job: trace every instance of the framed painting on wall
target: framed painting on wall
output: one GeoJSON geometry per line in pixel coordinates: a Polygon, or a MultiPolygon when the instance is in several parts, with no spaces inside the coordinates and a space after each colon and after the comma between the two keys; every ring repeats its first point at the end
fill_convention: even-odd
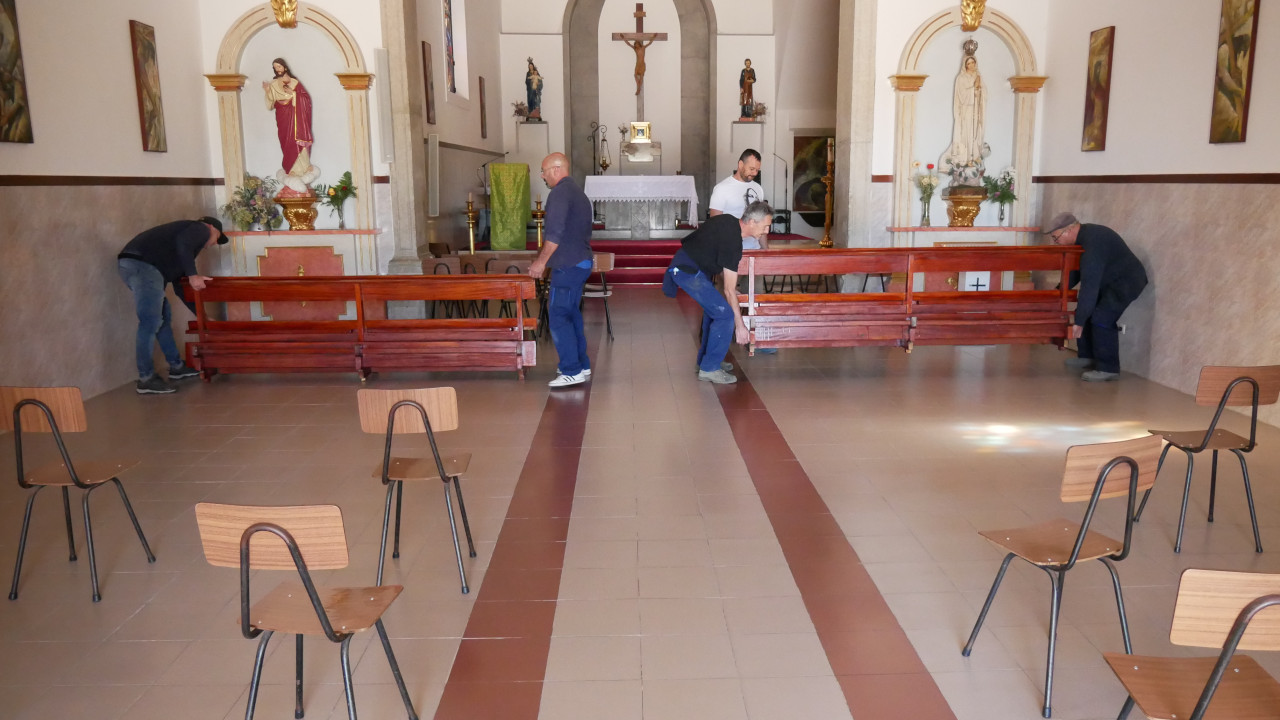
{"type": "Polygon", "coordinates": [[[15,0],[0,0],[0,51],[0,96],[0,142],[33,143],[33,135],[26,88],[24,67],[16,14],[15,0]]]}
{"type": "Polygon", "coordinates": [[[478,76],[478,87],[480,107],[480,119],[481,139],[487,139],[487,116],[486,93],[486,85],[485,80],[482,76],[478,76]]]}
{"type": "Polygon", "coordinates": [[[794,139],[794,190],[792,208],[809,226],[822,227],[825,223],[826,199],[826,187],[822,180],[826,173],[827,140],[835,135],[809,136],[796,135],[794,139]]]}
{"type": "Polygon", "coordinates": [[[446,86],[449,93],[457,93],[455,74],[455,50],[453,36],[452,4],[451,0],[443,0],[443,15],[444,29],[446,86]]]}
{"type": "Polygon", "coordinates": [[[1084,120],[1081,151],[1105,151],[1106,142],[1115,30],[1114,26],[1094,30],[1090,35],[1089,46],[1084,120]]]}
{"type": "Polygon", "coordinates": [[[425,107],[426,111],[425,120],[428,124],[436,124],[436,114],[432,57],[430,44],[422,40],[423,71],[424,75],[425,107]]]}
{"type": "Polygon", "coordinates": [[[150,152],[167,152],[167,147],[154,28],[132,19],[129,23],[138,102],[143,150],[150,152]]]}
{"type": "Polygon", "coordinates": [[[1210,143],[1245,142],[1258,23],[1258,0],[1222,0],[1215,70],[1215,79],[1211,118],[1210,143]]]}

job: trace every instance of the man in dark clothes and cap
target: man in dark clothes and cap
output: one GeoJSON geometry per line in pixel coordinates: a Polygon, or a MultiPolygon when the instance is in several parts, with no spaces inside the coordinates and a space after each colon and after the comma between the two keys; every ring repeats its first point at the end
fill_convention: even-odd
{"type": "Polygon", "coordinates": [[[1070,288],[1079,283],[1077,304],[1072,332],[1077,341],[1078,355],[1067,361],[1069,365],[1088,368],[1082,375],[1083,380],[1092,382],[1111,381],[1119,378],[1119,332],[1117,322],[1125,310],[1141,293],[1149,282],[1143,265],[1117,233],[1103,225],[1081,224],[1072,213],[1061,213],[1053,218],[1042,230],[1057,245],[1080,245],[1083,249],[1079,271],[1072,271],[1067,281],[1070,288]]]}
{"type": "Polygon", "coordinates": [[[171,327],[171,308],[164,291],[167,283],[176,284],[185,276],[193,288],[202,289],[210,278],[198,274],[194,260],[200,251],[215,244],[226,244],[228,240],[218,219],[206,216],[196,220],[175,221],[147,230],[133,238],[118,255],[118,272],[132,293],[139,324],[135,344],[136,363],[139,377],[134,390],[139,394],[167,394],[177,391],[170,381],[197,376],[198,372],[185,364],[178,350],[171,327]],[[157,376],[152,357],[153,342],[158,342],[169,366],[168,381],[157,376]]]}

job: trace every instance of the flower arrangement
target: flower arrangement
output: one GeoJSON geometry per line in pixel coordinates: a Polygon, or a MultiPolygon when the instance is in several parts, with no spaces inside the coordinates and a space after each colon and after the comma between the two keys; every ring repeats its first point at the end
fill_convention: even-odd
{"type": "Polygon", "coordinates": [[[523,101],[522,101],[512,103],[513,109],[513,116],[517,118],[526,119],[529,117],[529,110],[527,104],[523,101]]]}
{"type": "Polygon", "coordinates": [[[933,163],[927,164],[925,172],[919,171],[920,162],[916,161],[913,166],[917,170],[912,179],[920,194],[922,203],[928,204],[939,183],[939,178],[933,163]]]}
{"type": "Polygon", "coordinates": [[[331,185],[320,185],[313,188],[320,199],[320,204],[329,206],[332,212],[337,214],[340,228],[345,227],[344,218],[344,204],[347,199],[357,197],[357,189],[353,182],[351,172],[347,171],[340,178],[337,184],[331,185]]]}
{"type": "Polygon", "coordinates": [[[1013,190],[1016,177],[1013,168],[1007,168],[994,178],[983,174],[982,183],[988,193],[988,201],[997,203],[1002,206],[1010,204],[1018,199],[1013,190]]]}
{"type": "Polygon", "coordinates": [[[260,178],[246,173],[242,185],[231,192],[228,202],[220,208],[220,212],[242,230],[247,230],[252,224],[261,224],[273,229],[278,228],[284,219],[274,200],[274,196],[280,184],[272,178],[260,178]]]}
{"type": "Polygon", "coordinates": [[[752,118],[757,119],[765,117],[768,112],[768,108],[766,104],[761,102],[755,102],[752,111],[752,118]]]}

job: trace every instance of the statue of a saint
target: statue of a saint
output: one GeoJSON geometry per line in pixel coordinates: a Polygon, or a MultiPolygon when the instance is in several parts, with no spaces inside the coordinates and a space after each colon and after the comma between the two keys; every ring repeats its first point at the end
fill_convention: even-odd
{"type": "Polygon", "coordinates": [[[638,40],[624,40],[624,43],[633,49],[636,55],[636,62],[634,74],[636,85],[636,90],[635,95],[640,96],[643,85],[643,78],[646,72],[645,55],[645,51],[648,46],[653,44],[653,40],[644,41],[638,40]]]}
{"type": "Polygon", "coordinates": [[[974,54],[978,45],[971,39],[965,43],[965,55],[954,85],[953,110],[954,121],[952,141],[940,159],[940,169],[951,174],[954,179],[965,185],[981,185],[983,161],[990,153],[990,147],[985,141],[986,89],[981,77],[974,54]]]}
{"type": "Polygon", "coordinates": [[[310,163],[310,150],[313,146],[312,123],[312,102],[308,91],[292,73],[284,58],[276,58],[272,63],[274,74],[273,80],[263,82],[267,108],[274,109],[282,157],[281,170],[277,171],[276,178],[288,188],[298,193],[311,193],[310,186],[320,175],[320,170],[310,163]]]}
{"type": "Polygon", "coordinates": [[[531,57],[527,57],[528,67],[525,80],[526,90],[526,100],[528,111],[526,122],[541,121],[540,109],[543,85],[543,79],[531,57]]]}
{"type": "Polygon", "coordinates": [[[754,112],[753,85],[756,80],[756,74],[754,69],[752,68],[750,59],[746,59],[744,68],[740,73],[740,99],[741,113],[740,117],[745,118],[754,118],[754,112]]]}

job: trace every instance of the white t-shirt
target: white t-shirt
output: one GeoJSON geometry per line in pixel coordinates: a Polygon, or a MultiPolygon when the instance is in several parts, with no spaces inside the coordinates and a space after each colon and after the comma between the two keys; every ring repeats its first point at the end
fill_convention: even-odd
{"type": "Polygon", "coordinates": [[[713,189],[708,205],[709,209],[732,215],[740,219],[748,203],[763,200],[763,189],[757,182],[743,182],[731,176],[716,185],[713,189]]]}

